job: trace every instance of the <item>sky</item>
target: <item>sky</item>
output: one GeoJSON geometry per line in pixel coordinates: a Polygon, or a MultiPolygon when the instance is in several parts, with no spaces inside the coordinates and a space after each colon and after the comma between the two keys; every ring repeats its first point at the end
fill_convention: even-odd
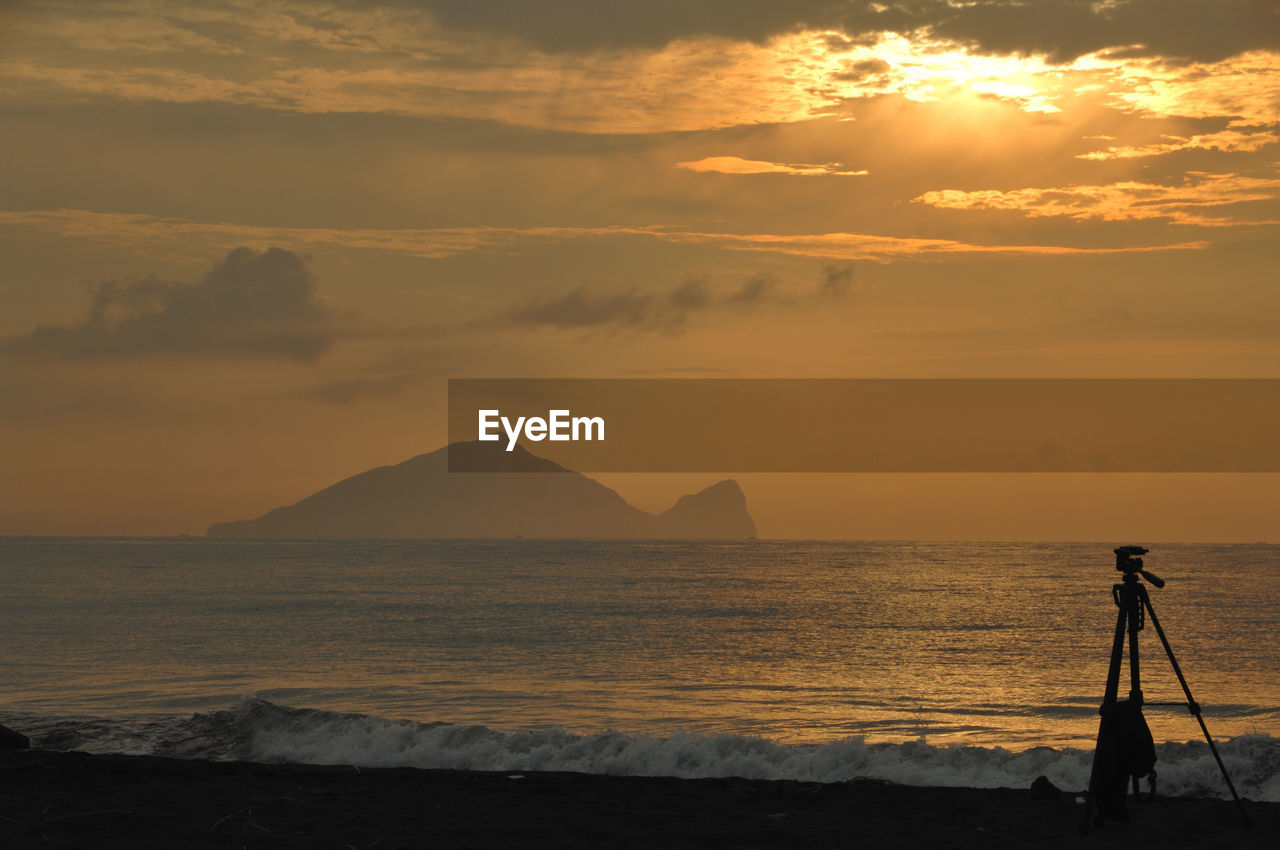
{"type": "MultiPolygon", "coordinates": [[[[446,440],[446,380],[451,377],[1054,377],[1280,378],[1280,7],[1272,0],[909,0],[889,2],[707,0],[328,2],[56,1],[0,4],[0,534],[201,535],[210,523],[256,516],[350,475],[439,448],[446,440]]],[[[762,537],[1067,540],[1280,540],[1280,476],[1272,475],[915,474],[739,475],[762,537]]],[[[595,475],[642,509],[658,510],[725,475],[595,475]]]]}

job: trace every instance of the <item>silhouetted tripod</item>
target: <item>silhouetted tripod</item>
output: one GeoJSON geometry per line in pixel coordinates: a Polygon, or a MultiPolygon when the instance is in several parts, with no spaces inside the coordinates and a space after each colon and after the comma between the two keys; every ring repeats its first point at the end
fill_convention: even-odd
{"type": "Polygon", "coordinates": [[[1152,606],[1145,586],[1140,583],[1139,575],[1159,589],[1166,582],[1144,569],[1141,557],[1149,550],[1138,546],[1123,546],[1116,549],[1116,569],[1124,573],[1123,583],[1113,585],[1113,599],[1119,608],[1101,717],[1081,830],[1086,833],[1096,804],[1099,814],[1096,823],[1100,826],[1106,817],[1127,818],[1124,805],[1126,779],[1131,775],[1135,797],[1138,793],[1138,778],[1150,771],[1152,795],[1154,791],[1154,746],[1140,710],[1144,702],[1140,681],[1138,633],[1144,626],[1144,613],[1149,615],[1186,697],[1186,703],[1149,703],[1153,705],[1185,705],[1196,718],[1247,828],[1252,826],[1190,690],[1152,606]],[[1129,647],[1130,688],[1128,701],[1118,701],[1120,671],[1126,633],[1129,647]]]}

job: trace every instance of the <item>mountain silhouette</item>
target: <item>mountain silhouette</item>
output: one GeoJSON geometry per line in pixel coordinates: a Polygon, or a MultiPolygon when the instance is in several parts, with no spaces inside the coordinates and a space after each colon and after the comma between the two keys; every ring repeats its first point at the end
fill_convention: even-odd
{"type": "Polygon", "coordinates": [[[512,452],[495,451],[495,443],[456,443],[395,465],[375,468],[345,479],[290,506],[279,507],[256,519],[212,524],[206,535],[211,538],[478,538],[507,537],[554,538],[749,538],[757,533],[740,486],[733,480],[724,480],[696,494],[684,496],[669,510],[657,516],[633,507],[611,488],[547,459],[533,455],[518,444],[512,452]],[[485,472],[449,472],[451,458],[454,469],[481,469],[485,472]]]}

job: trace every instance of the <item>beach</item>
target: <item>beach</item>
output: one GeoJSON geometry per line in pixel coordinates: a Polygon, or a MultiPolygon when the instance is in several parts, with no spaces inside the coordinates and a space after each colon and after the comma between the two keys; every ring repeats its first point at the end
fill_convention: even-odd
{"type": "Polygon", "coordinates": [[[397,848],[402,847],[691,847],[1037,847],[1270,848],[1280,833],[1280,804],[1245,801],[1254,829],[1246,831],[1231,801],[1162,797],[1147,805],[1130,804],[1132,820],[1078,833],[1081,809],[1071,788],[1055,798],[1025,789],[924,788],[862,779],[839,783],[587,775],[563,772],[490,772],[223,762],[28,750],[0,752],[0,845],[12,847],[118,848],[148,846],[208,848],[239,847],[397,848]]]}

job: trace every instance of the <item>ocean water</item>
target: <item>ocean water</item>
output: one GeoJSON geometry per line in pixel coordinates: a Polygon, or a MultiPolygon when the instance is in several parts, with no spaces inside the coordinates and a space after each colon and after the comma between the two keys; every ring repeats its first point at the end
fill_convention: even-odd
{"type": "MultiPolygon", "coordinates": [[[[195,757],[464,768],[841,780],[862,776],[922,784],[1023,787],[1039,774],[1070,790],[1086,786],[1115,622],[1113,543],[1077,544],[754,541],[741,542],[449,541],[230,542],[205,540],[0,538],[0,720],[48,747],[195,757]]],[[[1280,801],[1280,548],[1274,545],[1152,545],[1145,565],[1169,583],[1150,592],[1157,615],[1242,795],[1280,801]]],[[[1225,795],[1216,766],[1187,708],[1147,707],[1147,719],[1160,746],[1160,788],[1167,793],[1225,795]]],[[[1182,692],[1150,622],[1139,638],[1146,700],[1182,701],[1182,692]]]]}

